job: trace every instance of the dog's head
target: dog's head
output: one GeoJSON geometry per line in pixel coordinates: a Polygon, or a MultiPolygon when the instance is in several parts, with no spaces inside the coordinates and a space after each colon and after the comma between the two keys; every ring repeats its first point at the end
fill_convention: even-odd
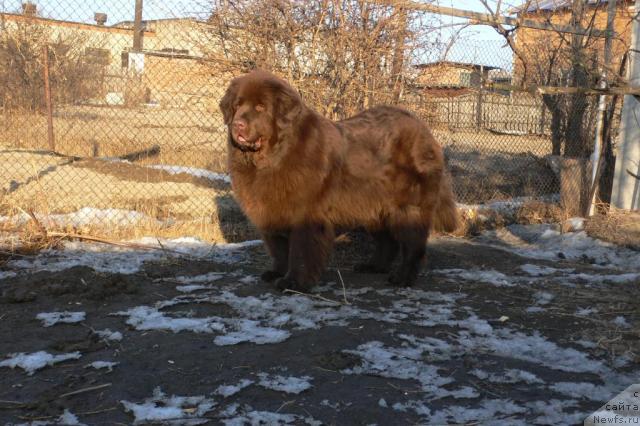
{"type": "Polygon", "coordinates": [[[278,139],[278,133],[283,131],[287,126],[291,126],[303,108],[302,101],[294,89],[284,81],[269,73],[264,71],[257,70],[232,80],[219,105],[223,115],[225,124],[228,126],[231,145],[244,152],[258,152],[268,144],[276,144],[278,139]]]}

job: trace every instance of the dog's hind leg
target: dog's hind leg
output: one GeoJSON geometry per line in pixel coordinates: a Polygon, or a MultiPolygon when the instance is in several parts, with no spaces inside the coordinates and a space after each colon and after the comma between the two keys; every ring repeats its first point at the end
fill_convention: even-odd
{"type": "Polygon", "coordinates": [[[375,245],[375,250],[373,256],[368,262],[356,265],[353,271],[365,273],[389,273],[392,264],[397,255],[399,247],[398,241],[394,237],[389,229],[383,229],[372,233],[375,245]]]}
{"type": "Polygon", "coordinates": [[[399,243],[401,251],[401,262],[398,268],[389,276],[389,282],[395,286],[411,286],[415,281],[420,270],[422,262],[426,253],[426,243],[428,236],[428,231],[424,226],[420,225],[412,226],[408,225],[395,230],[395,235],[399,243]]]}
{"type": "Polygon", "coordinates": [[[417,206],[412,206],[401,209],[399,209],[394,216],[389,218],[389,222],[394,236],[400,246],[401,254],[401,261],[399,267],[389,276],[389,282],[395,286],[411,286],[415,281],[420,270],[421,265],[426,253],[426,244],[429,234],[429,230],[430,218],[429,211],[425,212],[417,206]]]}
{"type": "Polygon", "coordinates": [[[267,282],[271,282],[278,278],[283,277],[286,273],[288,269],[289,245],[289,232],[263,232],[263,240],[273,260],[273,265],[271,269],[266,271],[261,275],[261,279],[267,282]]]}
{"type": "Polygon", "coordinates": [[[332,246],[334,238],[334,231],[332,226],[328,224],[308,224],[296,227],[291,231],[289,239],[289,247],[288,270],[285,276],[276,280],[276,286],[282,290],[288,289],[302,291],[306,291],[318,281],[326,265],[332,246]]]}

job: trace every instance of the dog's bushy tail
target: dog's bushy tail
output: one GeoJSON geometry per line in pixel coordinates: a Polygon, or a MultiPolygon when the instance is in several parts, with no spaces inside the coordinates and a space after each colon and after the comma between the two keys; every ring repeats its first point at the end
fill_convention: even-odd
{"type": "Polygon", "coordinates": [[[460,218],[454,197],[451,184],[451,179],[447,172],[445,173],[442,179],[439,192],[438,202],[435,207],[432,218],[432,229],[439,232],[446,232],[450,233],[455,231],[460,225],[460,218]]]}

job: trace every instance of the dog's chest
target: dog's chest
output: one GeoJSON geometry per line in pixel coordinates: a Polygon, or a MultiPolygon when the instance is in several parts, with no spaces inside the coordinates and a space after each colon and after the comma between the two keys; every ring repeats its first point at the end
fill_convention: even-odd
{"type": "Polygon", "coordinates": [[[313,197],[315,191],[313,180],[303,174],[290,171],[267,172],[254,170],[253,173],[232,173],[232,183],[235,195],[245,213],[254,224],[260,228],[288,227],[302,221],[313,197]]]}

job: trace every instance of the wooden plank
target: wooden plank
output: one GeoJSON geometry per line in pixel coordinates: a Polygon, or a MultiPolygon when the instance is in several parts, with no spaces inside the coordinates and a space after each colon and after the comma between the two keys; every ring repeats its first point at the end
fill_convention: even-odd
{"type": "Polygon", "coordinates": [[[629,95],[640,96],[640,86],[622,86],[605,88],[595,87],[568,87],[546,86],[536,86],[532,85],[524,87],[497,83],[487,83],[487,87],[497,90],[506,90],[516,92],[526,92],[536,94],[576,94],[599,95],[629,95]]]}
{"type": "MultiPolygon", "coordinates": [[[[578,28],[567,25],[553,24],[549,22],[542,22],[524,18],[515,18],[499,15],[494,15],[483,13],[424,3],[418,3],[414,1],[406,0],[377,0],[378,3],[396,7],[402,7],[408,10],[420,11],[469,19],[480,24],[498,25],[506,25],[516,27],[524,27],[536,29],[598,37],[606,37],[607,31],[592,29],[586,29],[578,28]]],[[[610,36],[617,37],[616,32],[610,36]]]]}

